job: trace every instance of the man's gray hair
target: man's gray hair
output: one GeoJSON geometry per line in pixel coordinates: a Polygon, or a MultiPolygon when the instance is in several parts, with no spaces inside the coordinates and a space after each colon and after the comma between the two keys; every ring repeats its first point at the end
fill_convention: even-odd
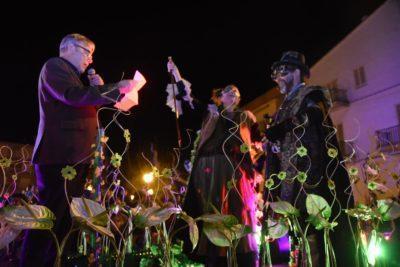
{"type": "Polygon", "coordinates": [[[74,34],[69,34],[64,37],[61,42],[59,48],[60,53],[66,50],[69,43],[70,44],[77,44],[82,43],[95,46],[93,41],[92,41],[88,38],[82,35],[77,33],[72,33],[74,34]]]}

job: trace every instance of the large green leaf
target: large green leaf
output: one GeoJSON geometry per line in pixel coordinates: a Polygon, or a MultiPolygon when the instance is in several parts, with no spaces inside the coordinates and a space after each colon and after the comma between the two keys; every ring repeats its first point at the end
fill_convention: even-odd
{"type": "Polygon", "coordinates": [[[311,214],[306,220],[306,221],[311,223],[317,230],[321,230],[326,228],[331,229],[333,229],[338,224],[337,222],[333,222],[331,223],[320,215],[313,215],[311,214]]]}
{"type": "Polygon", "coordinates": [[[287,224],[282,220],[280,220],[276,221],[270,218],[269,217],[267,221],[268,229],[268,235],[272,238],[277,239],[282,237],[286,235],[289,229],[287,224]]]}
{"type": "Polygon", "coordinates": [[[199,231],[196,223],[195,220],[184,212],[181,213],[181,217],[189,226],[189,233],[190,239],[192,243],[193,249],[194,250],[197,245],[199,238],[199,231]]]}
{"type": "Polygon", "coordinates": [[[277,213],[288,216],[291,215],[295,216],[299,216],[300,215],[299,211],[288,202],[286,201],[278,201],[276,202],[271,202],[270,205],[272,210],[277,213]]]}
{"type": "Polygon", "coordinates": [[[250,227],[244,225],[238,224],[231,227],[227,227],[222,223],[214,223],[204,222],[203,227],[203,231],[212,243],[217,246],[223,247],[227,247],[232,246],[233,240],[239,239],[248,234],[252,232],[250,227]]]}
{"type": "Polygon", "coordinates": [[[169,219],[169,217],[173,214],[179,214],[181,211],[181,209],[176,207],[171,204],[167,204],[167,205],[161,208],[156,206],[144,209],[139,210],[139,211],[134,220],[135,225],[140,228],[151,227],[162,223],[169,219]]]}
{"type": "Polygon", "coordinates": [[[382,199],[384,200],[379,200],[377,201],[378,211],[381,215],[381,217],[383,221],[387,221],[394,220],[400,217],[400,207],[399,203],[394,201],[390,199],[382,199]]]}
{"type": "Polygon", "coordinates": [[[82,198],[73,198],[71,204],[70,210],[72,218],[73,218],[85,228],[88,228],[101,234],[109,237],[114,238],[113,234],[110,230],[103,226],[107,225],[108,218],[106,209],[96,202],[88,199],[82,198]]]}
{"type": "Polygon", "coordinates": [[[234,226],[235,225],[239,224],[239,222],[237,218],[233,215],[215,214],[206,214],[197,218],[196,220],[200,220],[208,223],[212,223],[221,224],[225,227],[230,228],[234,226]]]}
{"type": "Polygon", "coordinates": [[[308,214],[316,216],[320,213],[323,218],[328,219],[331,215],[331,207],[323,197],[313,194],[308,194],[306,200],[306,206],[308,214]]]}
{"type": "Polygon", "coordinates": [[[21,230],[15,229],[10,225],[5,222],[6,221],[1,221],[0,224],[0,250],[4,248],[10,243],[20,234],[21,230]]]}
{"type": "Polygon", "coordinates": [[[18,230],[31,229],[36,229],[47,230],[53,228],[53,220],[55,220],[55,217],[51,210],[44,206],[36,205],[30,205],[26,204],[25,206],[9,206],[4,208],[0,210],[0,217],[13,228],[18,230]]]}

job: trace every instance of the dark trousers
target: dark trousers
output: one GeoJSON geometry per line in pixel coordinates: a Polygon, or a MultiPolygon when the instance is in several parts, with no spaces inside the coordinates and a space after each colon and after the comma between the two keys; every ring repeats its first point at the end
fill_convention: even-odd
{"type": "MultiPolygon", "coordinates": [[[[65,194],[64,185],[64,179],[61,174],[61,170],[66,165],[45,165],[35,164],[35,171],[39,193],[39,204],[47,207],[55,214],[56,218],[54,223],[53,230],[60,244],[70,229],[71,225],[71,218],[68,205],[65,194]]],[[[28,230],[25,234],[20,261],[20,266],[53,266],[56,255],[56,247],[55,242],[48,230],[28,230]]],[[[69,200],[71,201],[71,197],[80,197],[83,193],[86,175],[88,170],[88,164],[82,164],[75,167],[77,174],[73,180],[67,182],[67,187],[69,200]]],[[[76,248],[76,234],[69,238],[64,250],[64,255],[76,248]]]]}

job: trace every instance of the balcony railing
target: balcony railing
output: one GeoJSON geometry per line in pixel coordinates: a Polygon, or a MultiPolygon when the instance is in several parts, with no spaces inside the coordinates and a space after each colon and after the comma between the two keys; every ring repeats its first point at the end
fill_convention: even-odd
{"type": "Polygon", "coordinates": [[[385,146],[392,145],[396,145],[400,144],[400,125],[396,125],[398,126],[395,126],[383,129],[376,131],[376,135],[380,144],[380,145],[385,146]]]}

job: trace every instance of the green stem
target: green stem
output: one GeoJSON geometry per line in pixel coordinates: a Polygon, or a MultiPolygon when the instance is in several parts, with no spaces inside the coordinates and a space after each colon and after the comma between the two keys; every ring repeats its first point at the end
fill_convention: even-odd
{"type": "Polygon", "coordinates": [[[328,234],[329,229],[326,229],[325,227],[324,232],[324,243],[325,259],[325,265],[326,267],[330,267],[330,256],[328,240],[329,239],[328,234]]]}
{"type": "Polygon", "coordinates": [[[266,237],[268,236],[269,232],[268,224],[269,223],[265,222],[261,233],[261,243],[261,266],[273,267],[272,266],[272,261],[270,251],[270,245],[268,241],[266,241],[266,237]]]}
{"type": "Polygon", "coordinates": [[[61,252],[59,243],[57,237],[54,232],[50,229],[49,230],[49,231],[51,234],[53,238],[56,245],[56,259],[54,265],[56,267],[60,267],[61,265],[61,252]]]}
{"type": "Polygon", "coordinates": [[[60,256],[62,255],[66,242],[68,239],[71,233],[72,234],[74,232],[79,230],[79,228],[73,229],[72,225],[69,231],[63,239],[60,245],[60,256]]]}
{"type": "MultiPolygon", "coordinates": [[[[337,266],[336,258],[332,243],[328,235],[329,252],[330,250],[331,255],[332,265],[335,267],[337,266]]],[[[329,231],[328,234],[329,236],[329,231]]]]}
{"type": "Polygon", "coordinates": [[[298,232],[300,233],[302,241],[302,250],[303,254],[305,251],[306,255],[307,261],[308,266],[312,266],[312,262],[310,249],[308,241],[301,228],[298,220],[297,217],[293,216],[291,216],[293,220],[298,232]]]}

